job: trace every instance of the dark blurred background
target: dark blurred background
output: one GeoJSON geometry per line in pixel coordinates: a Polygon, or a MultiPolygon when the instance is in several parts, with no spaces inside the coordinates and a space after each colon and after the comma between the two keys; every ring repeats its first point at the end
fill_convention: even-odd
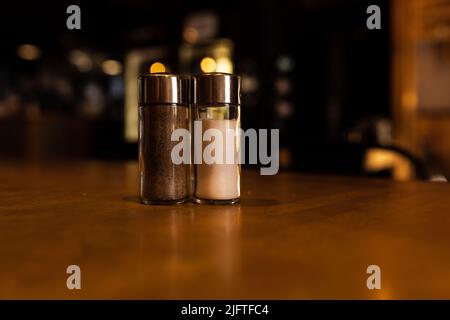
{"type": "Polygon", "coordinates": [[[137,76],[144,73],[164,71],[190,73],[217,71],[239,73],[242,77],[242,124],[244,128],[279,128],[281,133],[280,162],[282,169],[321,173],[379,176],[403,180],[417,179],[445,181],[450,172],[450,147],[449,136],[450,94],[450,2],[446,0],[353,0],[209,1],[157,0],[44,2],[17,0],[4,3],[0,12],[0,158],[21,161],[40,161],[54,159],[83,159],[124,160],[137,158],[137,76]],[[366,8],[372,3],[381,7],[382,30],[368,30],[366,8]],[[81,30],[68,30],[66,7],[76,3],[81,9],[81,30]]]}

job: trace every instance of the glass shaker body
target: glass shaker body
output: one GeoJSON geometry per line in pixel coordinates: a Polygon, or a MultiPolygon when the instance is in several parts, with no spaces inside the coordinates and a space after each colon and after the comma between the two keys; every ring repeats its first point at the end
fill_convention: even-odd
{"type": "Polygon", "coordinates": [[[196,102],[193,108],[193,125],[194,135],[193,139],[194,149],[194,190],[193,195],[195,203],[206,204],[233,204],[239,202],[241,173],[240,160],[240,103],[239,94],[240,90],[239,79],[236,75],[213,73],[198,76],[195,85],[196,102]]]}
{"type": "Polygon", "coordinates": [[[178,76],[170,74],[152,74],[139,78],[139,140],[139,189],[141,201],[146,204],[175,204],[184,202],[189,199],[190,169],[189,163],[174,163],[172,156],[172,150],[180,142],[172,140],[172,133],[177,129],[189,131],[190,125],[188,91],[189,82],[178,76]]]}

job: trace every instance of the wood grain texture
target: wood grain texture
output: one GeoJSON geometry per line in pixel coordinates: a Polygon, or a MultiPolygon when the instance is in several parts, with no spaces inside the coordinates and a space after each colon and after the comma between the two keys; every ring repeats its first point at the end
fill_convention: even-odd
{"type": "Polygon", "coordinates": [[[285,174],[269,177],[260,176],[255,172],[244,172],[241,204],[234,206],[204,206],[192,204],[173,206],[147,206],[137,202],[137,164],[133,163],[58,163],[42,165],[21,165],[2,163],[0,167],[0,298],[57,298],[64,299],[87,298],[179,299],[186,298],[244,298],[265,299],[344,298],[361,299],[450,298],[450,186],[446,184],[418,183],[396,183],[382,180],[285,174]],[[378,264],[382,270],[382,290],[370,292],[366,286],[366,267],[372,264],[378,264]],[[66,267],[75,263],[82,268],[82,290],[66,290],[66,267]]]}

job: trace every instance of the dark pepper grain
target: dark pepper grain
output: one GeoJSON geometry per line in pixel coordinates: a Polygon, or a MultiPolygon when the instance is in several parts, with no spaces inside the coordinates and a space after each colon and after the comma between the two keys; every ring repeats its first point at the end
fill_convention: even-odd
{"type": "Polygon", "coordinates": [[[172,148],[180,142],[171,140],[172,131],[179,128],[189,129],[189,109],[187,106],[173,105],[149,105],[149,106],[139,106],[139,154],[140,188],[140,195],[142,202],[159,204],[184,202],[189,196],[189,164],[183,164],[176,165],[172,163],[171,154],[172,148]]]}

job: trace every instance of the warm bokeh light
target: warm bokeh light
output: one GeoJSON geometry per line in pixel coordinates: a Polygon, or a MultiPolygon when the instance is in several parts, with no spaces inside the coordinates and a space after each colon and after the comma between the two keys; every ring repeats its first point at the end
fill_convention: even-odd
{"type": "Polygon", "coordinates": [[[287,167],[291,166],[293,162],[293,158],[291,150],[289,148],[283,147],[285,148],[281,148],[279,154],[279,161],[281,166],[283,167],[287,167]]]}
{"type": "Polygon", "coordinates": [[[393,151],[379,148],[371,148],[366,151],[363,164],[365,171],[370,172],[374,172],[384,170],[393,169],[393,178],[398,181],[406,181],[411,180],[414,171],[412,166],[408,159],[401,155],[393,151]]]}
{"type": "Polygon", "coordinates": [[[149,71],[151,72],[149,73],[159,73],[166,72],[166,68],[164,64],[160,62],[154,62],[150,67],[149,71]]]}
{"type": "Polygon", "coordinates": [[[17,52],[18,56],[22,59],[27,60],[38,60],[41,55],[41,50],[37,46],[29,44],[23,44],[18,47],[17,52]]]}
{"type": "Polygon", "coordinates": [[[402,98],[402,104],[404,108],[411,110],[416,108],[418,102],[418,98],[416,92],[412,91],[407,91],[403,93],[402,98]]]}
{"type": "Polygon", "coordinates": [[[83,72],[87,72],[91,70],[93,66],[93,62],[89,55],[83,51],[79,50],[72,50],[69,54],[69,59],[70,63],[76,66],[79,71],[83,72]]]}
{"type": "Polygon", "coordinates": [[[279,78],[274,81],[274,86],[277,94],[281,96],[285,96],[291,93],[292,89],[292,85],[291,81],[287,78],[279,78]]]}
{"type": "Polygon", "coordinates": [[[199,32],[193,27],[186,27],[183,33],[183,39],[188,43],[192,44],[197,42],[199,37],[199,32]]]}
{"type": "Polygon", "coordinates": [[[201,70],[206,73],[216,71],[216,62],[213,58],[209,57],[206,57],[201,60],[200,65],[201,70]]]}
{"type": "Polygon", "coordinates": [[[121,74],[122,70],[122,65],[119,61],[115,60],[105,60],[102,64],[102,69],[104,73],[111,76],[115,76],[121,74]]]}
{"type": "Polygon", "coordinates": [[[226,57],[221,57],[216,60],[216,66],[215,71],[220,72],[229,73],[233,73],[233,64],[230,58],[226,57]]]}
{"type": "Polygon", "coordinates": [[[286,119],[290,117],[291,117],[294,112],[294,108],[293,104],[289,101],[285,100],[278,100],[280,101],[276,101],[274,106],[277,114],[281,119],[286,119]]]}
{"type": "Polygon", "coordinates": [[[257,77],[251,75],[247,75],[243,74],[241,80],[242,92],[245,93],[256,92],[259,86],[259,82],[257,77]]]}

